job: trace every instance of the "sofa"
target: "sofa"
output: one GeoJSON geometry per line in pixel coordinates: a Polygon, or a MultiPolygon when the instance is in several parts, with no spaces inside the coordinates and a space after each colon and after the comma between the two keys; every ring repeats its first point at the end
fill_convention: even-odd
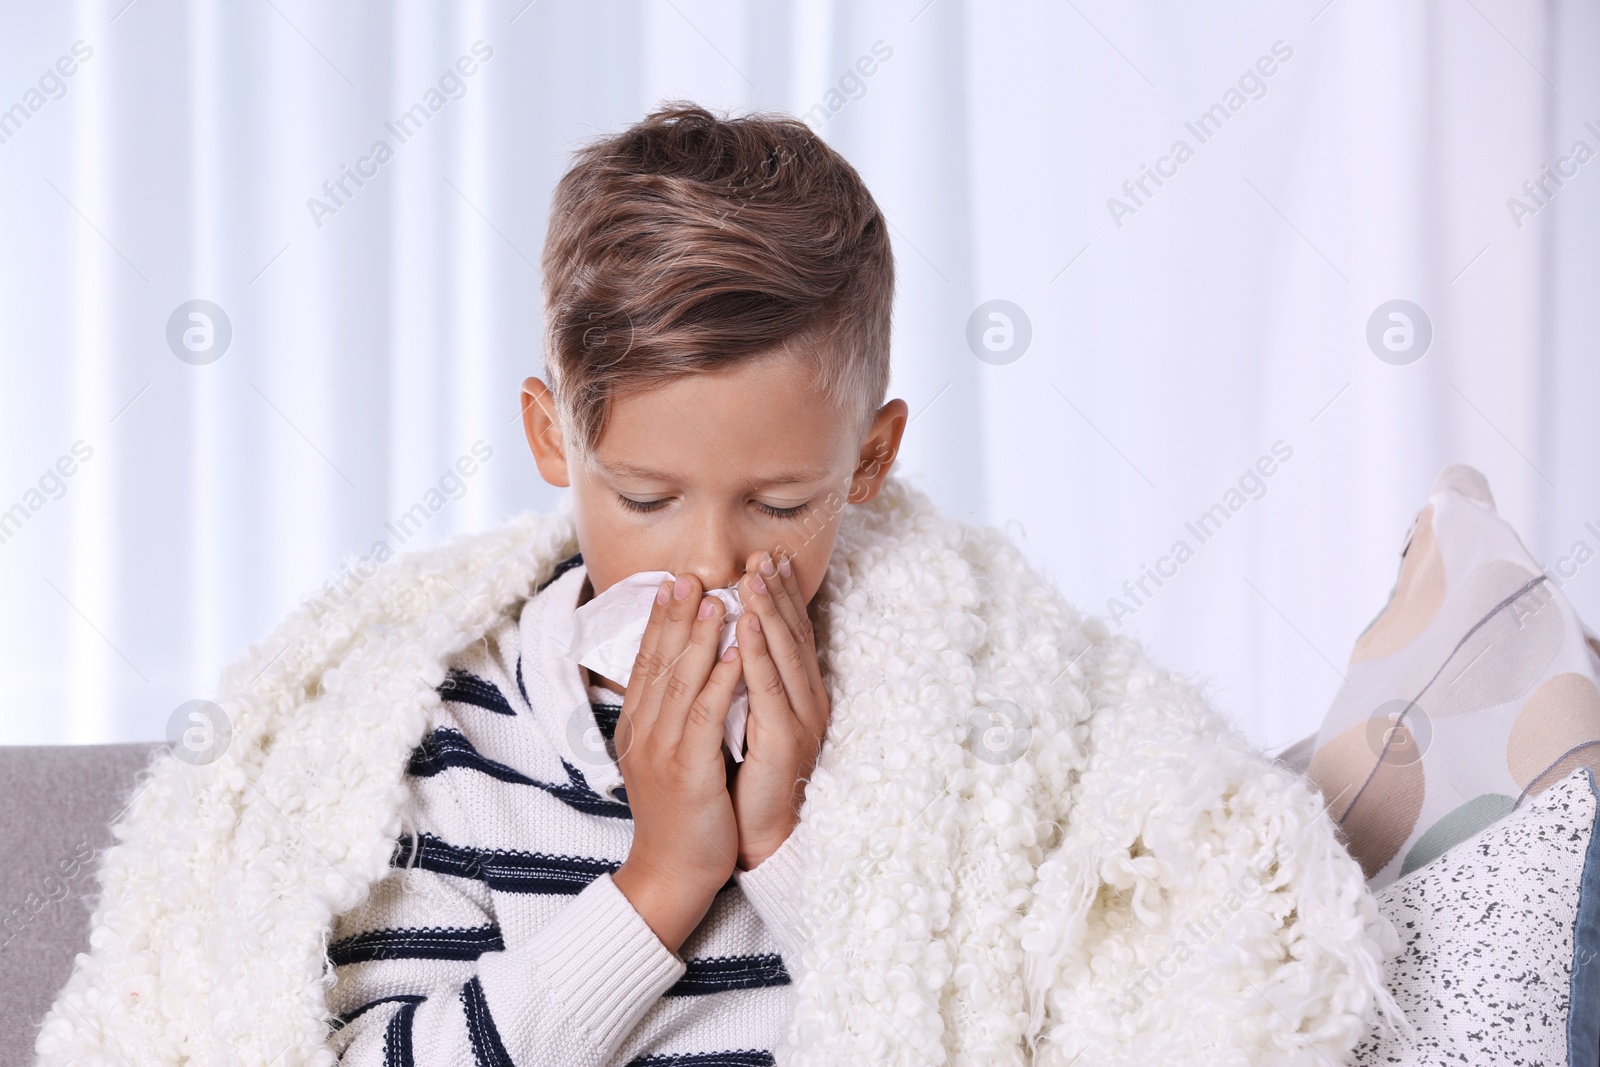
{"type": "MultiPolygon", "coordinates": [[[[131,798],[135,777],[166,743],[126,743],[76,746],[0,746],[0,846],[6,861],[0,865],[0,1067],[33,1067],[33,1040],[41,1021],[69,976],[76,953],[87,950],[89,921],[94,899],[93,860],[87,858],[115,843],[109,827],[131,798]]],[[[1314,734],[1282,751],[1276,758],[1302,772],[1310,756],[1314,734]]]]}
{"type": "Polygon", "coordinates": [[[0,1067],[32,1067],[34,1037],[57,992],[67,983],[76,953],[86,950],[94,890],[94,857],[114,843],[110,827],[132,796],[135,778],[165,743],[40,746],[0,746],[0,956],[0,1067]]]}

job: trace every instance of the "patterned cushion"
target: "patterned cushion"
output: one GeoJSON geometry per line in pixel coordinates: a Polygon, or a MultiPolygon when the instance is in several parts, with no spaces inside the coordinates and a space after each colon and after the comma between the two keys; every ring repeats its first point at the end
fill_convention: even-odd
{"type": "Polygon", "coordinates": [[[1493,1064],[1594,1065],[1600,1062],[1600,833],[1600,783],[1589,768],[1580,768],[1521,808],[1378,893],[1379,908],[1401,934],[1402,950],[1386,969],[1387,986],[1416,1032],[1415,1040],[1374,1030],[1354,1050],[1358,1065],[1493,1064]]]}
{"type": "Polygon", "coordinates": [[[1409,532],[1397,581],[1387,606],[1356,640],[1344,681],[1321,725],[1307,774],[1322,792],[1347,846],[1375,892],[1521,806],[1580,766],[1600,768],[1600,641],[1587,631],[1550,575],[1544,573],[1507,522],[1497,515],[1484,476],[1469,466],[1455,465],[1443,470],[1409,532]]]}

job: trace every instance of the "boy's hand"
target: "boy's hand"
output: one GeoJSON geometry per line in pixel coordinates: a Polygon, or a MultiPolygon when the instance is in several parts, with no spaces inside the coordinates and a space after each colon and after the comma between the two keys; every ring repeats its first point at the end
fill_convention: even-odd
{"type": "Polygon", "coordinates": [[[749,698],[745,760],[733,765],[731,791],[738,828],[738,866],[750,870],[779,848],[797,824],[806,784],[814,768],[832,710],[816,656],[813,628],[791,563],[786,556],[775,565],[768,552],[751,555],[739,594],[746,611],[737,624],[737,642],[749,698]]]}
{"type": "Polygon", "coordinates": [[[612,879],[670,951],[675,952],[703,918],[717,892],[733,874],[738,836],[722,755],[724,725],[740,672],[739,658],[730,647],[727,660],[716,655],[725,609],[719,597],[704,596],[697,577],[685,574],[658,591],[626,691],[615,740],[635,829],[629,855],[612,879]]]}

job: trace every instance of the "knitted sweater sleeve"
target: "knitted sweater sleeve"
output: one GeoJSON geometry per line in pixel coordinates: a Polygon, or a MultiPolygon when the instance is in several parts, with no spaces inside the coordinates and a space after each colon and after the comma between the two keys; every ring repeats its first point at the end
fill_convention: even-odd
{"type": "Polygon", "coordinates": [[[735,876],[743,893],[779,943],[781,954],[790,965],[797,964],[802,941],[799,914],[798,892],[802,869],[802,836],[810,831],[803,821],[797,825],[780,847],[754,868],[737,871],[735,876]]]}
{"type": "MultiPolygon", "coordinates": [[[[398,866],[376,885],[367,905],[340,918],[328,951],[339,977],[329,1002],[346,1006],[331,1045],[344,1065],[369,1067],[398,1063],[435,1067],[489,1063],[597,1067],[612,1061],[619,1046],[653,1003],[685,973],[685,962],[665,947],[606,872],[595,878],[549,921],[520,944],[505,944],[487,886],[479,879],[413,866],[398,866]]],[[[467,818],[446,774],[414,782],[421,844],[470,840],[467,818]]]]}

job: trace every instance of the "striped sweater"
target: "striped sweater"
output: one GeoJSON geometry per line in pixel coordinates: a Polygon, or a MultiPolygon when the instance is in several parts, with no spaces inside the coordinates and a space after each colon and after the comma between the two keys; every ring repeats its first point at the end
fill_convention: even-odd
{"type": "Polygon", "coordinates": [[[573,554],[533,594],[490,627],[486,637],[453,659],[430,730],[406,766],[411,805],[387,875],[374,884],[364,903],[338,917],[327,948],[338,980],[327,995],[337,1019],[331,1041],[343,1064],[504,1067],[636,1065],[735,1067],[769,1064],[794,1005],[785,957],[794,960],[799,831],[754,870],[735,872],[676,955],[667,949],[611,879],[629,852],[634,827],[612,741],[622,698],[603,688],[586,686],[582,669],[548,638],[553,622],[575,610],[587,575],[580,554],[573,554]]]}

